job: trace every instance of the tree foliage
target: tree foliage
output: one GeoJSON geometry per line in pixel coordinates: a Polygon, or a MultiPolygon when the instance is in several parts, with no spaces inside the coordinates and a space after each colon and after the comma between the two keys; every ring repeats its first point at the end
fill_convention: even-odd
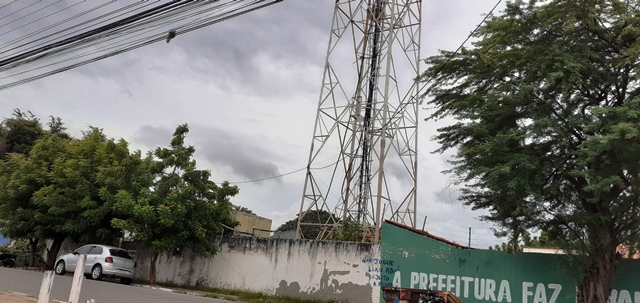
{"type": "MultiPolygon", "coordinates": [[[[65,237],[56,234],[55,229],[51,229],[52,225],[61,222],[61,218],[55,213],[50,213],[48,208],[35,202],[34,195],[45,186],[50,185],[48,170],[58,158],[64,154],[66,143],[53,136],[46,136],[38,140],[28,156],[17,154],[10,154],[2,164],[0,183],[0,213],[4,219],[0,226],[4,234],[14,239],[29,239],[34,249],[41,240],[58,238],[55,244],[61,244],[65,237]],[[48,153],[43,151],[52,146],[56,146],[48,153]]],[[[32,259],[35,252],[32,250],[32,259]]]]}
{"type": "Polygon", "coordinates": [[[245,213],[250,214],[254,214],[254,212],[248,208],[243,206],[235,205],[232,206],[232,207],[234,211],[242,212],[245,213]]]}
{"type": "Polygon", "coordinates": [[[45,133],[38,118],[29,111],[24,112],[19,109],[14,109],[12,116],[6,119],[2,122],[2,129],[1,133],[2,137],[2,153],[4,159],[4,154],[15,153],[27,155],[38,138],[39,138],[45,133]]]}
{"type": "Polygon", "coordinates": [[[190,249],[199,255],[210,256],[217,252],[217,236],[224,232],[221,224],[232,224],[231,213],[232,205],[229,199],[238,193],[237,187],[231,186],[226,182],[220,186],[209,180],[210,172],[206,170],[198,170],[193,155],[196,149],[192,146],[185,146],[185,138],[189,130],[187,124],[176,127],[169,148],[158,148],[143,161],[152,178],[144,179],[145,186],[140,186],[137,191],[121,191],[116,198],[116,208],[124,217],[111,220],[114,226],[132,233],[135,238],[153,249],[153,254],[150,270],[150,282],[155,284],[155,264],[160,252],[171,252],[177,249],[190,249]]]}
{"type": "Polygon", "coordinates": [[[340,221],[340,226],[335,229],[328,239],[331,240],[342,241],[359,242],[363,242],[364,232],[364,228],[362,224],[355,220],[351,218],[340,221]]]}
{"type": "Polygon", "coordinates": [[[4,233],[13,238],[24,238],[39,240],[51,239],[52,243],[47,260],[47,267],[51,268],[62,242],[68,238],[79,243],[94,242],[113,244],[122,232],[111,225],[111,221],[114,217],[113,207],[116,194],[121,191],[130,191],[137,186],[136,178],[141,176],[141,160],[140,153],[129,153],[127,141],[108,139],[98,128],[91,128],[86,131],[81,139],[73,139],[57,134],[46,134],[37,140],[27,156],[19,154],[11,154],[3,164],[3,169],[0,175],[1,198],[0,211],[6,220],[2,227],[4,233]]]}
{"type": "MultiPolygon", "coordinates": [[[[307,239],[317,239],[319,235],[323,232],[324,226],[322,226],[328,222],[336,221],[340,224],[327,238],[328,240],[343,241],[352,241],[359,242],[363,240],[364,234],[364,227],[358,222],[352,219],[342,220],[336,219],[335,215],[323,210],[309,210],[302,219],[301,234],[307,239]],[[305,225],[304,223],[309,223],[309,225],[305,225]]],[[[297,229],[300,218],[299,213],[295,218],[285,222],[274,231],[277,233],[287,231],[294,231],[297,229]]]]}
{"type": "Polygon", "coordinates": [[[504,242],[499,245],[494,245],[493,247],[489,247],[489,250],[503,251],[511,254],[515,254],[523,251],[525,247],[552,248],[556,248],[560,247],[560,245],[554,236],[547,231],[542,231],[539,236],[535,236],[531,237],[531,234],[526,230],[521,236],[520,240],[514,245],[514,241],[504,242]]]}
{"type": "MultiPolygon", "coordinates": [[[[302,219],[302,223],[313,223],[324,224],[330,221],[330,219],[333,215],[327,211],[321,210],[311,210],[306,213],[302,219]]],[[[322,226],[306,225],[301,225],[301,234],[303,234],[306,239],[315,239],[319,236],[322,231],[323,227],[322,226]]],[[[281,232],[293,230],[294,232],[297,228],[300,215],[299,213],[294,219],[287,221],[278,227],[275,231],[276,233],[281,232]]]]}
{"type": "MultiPolygon", "coordinates": [[[[0,165],[0,213],[3,219],[0,223],[0,228],[5,235],[13,239],[24,239],[29,242],[31,250],[30,266],[34,266],[36,259],[36,251],[41,238],[40,227],[33,217],[38,213],[38,208],[31,203],[32,194],[39,188],[36,181],[27,176],[34,171],[28,160],[32,148],[40,138],[46,134],[39,120],[30,111],[24,112],[19,109],[14,109],[12,116],[3,120],[0,129],[0,159],[4,160],[0,165]]],[[[57,128],[56,132],[60,135],[64,135],[64,128],[60,118],[51,117],[51,122],[55,121],[57,128]]],[[[51,132],[53,124],[49,123],[49,132],[51,132]]]]}
{"type": "Polygon", "coordinates": [[[100,128],[90,127],[77,139],[68,135],[60,118],[50,117],[48,131],[44,131],[38,119],[31,114],[16,110],[13,116],[4,121],[0,130],[4,158],[0,163],[0,232],[13,239],[29,240],[33,263],[37,246],[45,240],[52,240],[45,265],[51,269],[62,243],[66,238],[78,243],[96,243],[113,244],[127,232],[154,250],[151,281],[155,283],[155,262],[159,253],[188,248],[201,255],[208,256],[217,252],[216,237],[224,232],[221,224],[234,226],[235,221],[231,219],[232,204],[229,199],[238,193],[237,187],[225,183],[218,185],[210,180],[210,171],[196,169],[196,163],[193,159],[194,147],[183,144],[189,130],[186,124],[177,127],[169,148],[158,148],[143,158],[140,151],[130,152],[127,141],[108,138],[100,128]]]}
{"type": "Polygon", "coordinates": [[[640,229],[640,84],[638,77],[640,58],[640,12],[638,1],[532,0],[509,2],[502,15],[489,18],[476,33],[474,47],[464,49],[456,56],[447,51],[427,59],[429,67],[422,79],[433,79],[428,88],[429,104],[436,109],[431,119],[454,118],[457,122],[440,129],[436,139],[441,145],[440,152],[456,148],[451,171],[464,186],[461,199],[475,209],[487,209],[489,214],[485,217],[517,235],[530,228],[548,230],[558,236],[558,243],[581,259],[578,302],[606,302],[612,287],[616,247],[636,237],[640,229]]]}

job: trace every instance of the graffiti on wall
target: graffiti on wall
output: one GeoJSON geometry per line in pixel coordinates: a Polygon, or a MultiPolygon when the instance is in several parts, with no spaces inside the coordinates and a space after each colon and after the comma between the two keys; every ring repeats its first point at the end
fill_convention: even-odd
{"type": "Polygon", "coordinates": [[[386,259],[371,258],[367,257],[362,260],[362,263],[368,268],[365,275],[369,278],[369,282],[373,287],[388,286],[392,286],[392,282],[390,278],[390,275],[401,269],[394,260],[386,259]]]}
{"type": "Polygon", "coordinates": [[[277,295],[296,297],[300,297],[304,294],[304,297],[323,299],[348,300],[351,301],[355,300],[360,301],[371,300],[372,289],[371,284],[365,285],[360,285],[350,282],[341,282],[337,277],[344,276],[348,276],[352,272],[348,270],[332,270],[327,267],[327,261],[318,263],[323,264],[323,269],[319,281],[319,288],[313,287],[305,291],[300,286],[296,281],[290,282],[283,280],[279,281],[279,286],[276,290],[277,295]]]}
{"type": "MultiPolygon", "coordinates": [[[[450,245],[424,235],[417,231],[392,223],[386,223],[383,227],[381,253],[382,260],[395,260],[391,262],[382,262],[380,271],[382,286],[450,291],[466,303],[487,302],[558,303],[575,302],[578,278],[567,260],[566,256],[529,253],[513,255],[502,252],[483,250],[472,250],[450,245]],[[386,281],[391,281],[389,286],[386,281]]],[[[619,263],[609,303],[640,303],[640,285],[632,282],[640,279],[640,260],[624,260],[619,263]]]]}

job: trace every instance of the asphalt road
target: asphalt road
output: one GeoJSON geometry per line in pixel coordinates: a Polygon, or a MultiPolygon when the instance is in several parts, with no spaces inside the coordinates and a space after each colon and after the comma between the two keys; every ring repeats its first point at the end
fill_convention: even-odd
{"type": "MultiPolygon", "coordinates": [[[[176,293],[161,289],[157,289],[135,285],[121,285],[118,280],[110,280],[98,281],[83,279],[80,297],[80,302],[85,302],[90,299],[94,299],[96,303],[138,303],[143,302],[166,303],[228,303],[229,301],[200,297],[193,295],[176,293]]],[[[0,267],[0,290],[5,290],[23,293],[37,297],[38,296],[43,276],[42,272],[24,270],[20,269],[0,267]]],[[[53,282],[53,287],[50,299],[68,302],[72,279],[71,273],[64,276],[56,275],[53,282]]]]}

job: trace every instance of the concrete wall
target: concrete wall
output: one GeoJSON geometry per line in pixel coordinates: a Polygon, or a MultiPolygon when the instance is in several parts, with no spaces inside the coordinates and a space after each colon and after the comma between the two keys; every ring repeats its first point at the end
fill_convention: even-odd
{"type": "MultiPolygon", "coordinates": [[[[221,251],[211,259],[198,257],[187,251],[177,254],[160,256],[157,265],[157,281],[170,283],[246,290],[272,294],[319,300],[333,300],[358,303],[379,302],[380,294],[379,282],[380,278],[379,266],[373,266],[380,258],[380,246],[373,244],[321,241],[277,239],[238,238],[224,240],[220,245],[221,251]]],[[[136,277],[147,280],[151,255],[149,251],[138,249],[136,255],[138,266],[136,277]]]]}

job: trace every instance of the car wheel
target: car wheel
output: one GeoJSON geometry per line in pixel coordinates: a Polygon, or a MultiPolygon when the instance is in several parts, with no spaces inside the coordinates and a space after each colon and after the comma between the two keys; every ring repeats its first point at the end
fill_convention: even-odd
{"type": "Polygon", "coordinates": [[[99,280],[102,279],[103,274],[102,271],[102,267],[99,265],[95,265],[92,269],[91,274],[91,278],[95,280],[99,280]]]}
{"type": "Polygon", "coordinates": [[[55,268],[55,273],[58,275],[63,275],[66,273],[65,266],[65,262],[62,260],[61,260],[57,262],[55,268]]]}
{"type": "Polygon", "coordinates": [[[121,284],[130,285],[132,283],[132,279],[130,278],[120,278],[120,282],[121,284]]]}
{"type": "Polygon", "coordinates": [[[11,268],[15,266],[15,261],[12,259],[5,259],[3,262],[3,266],[6,267],[11,268]]]}

